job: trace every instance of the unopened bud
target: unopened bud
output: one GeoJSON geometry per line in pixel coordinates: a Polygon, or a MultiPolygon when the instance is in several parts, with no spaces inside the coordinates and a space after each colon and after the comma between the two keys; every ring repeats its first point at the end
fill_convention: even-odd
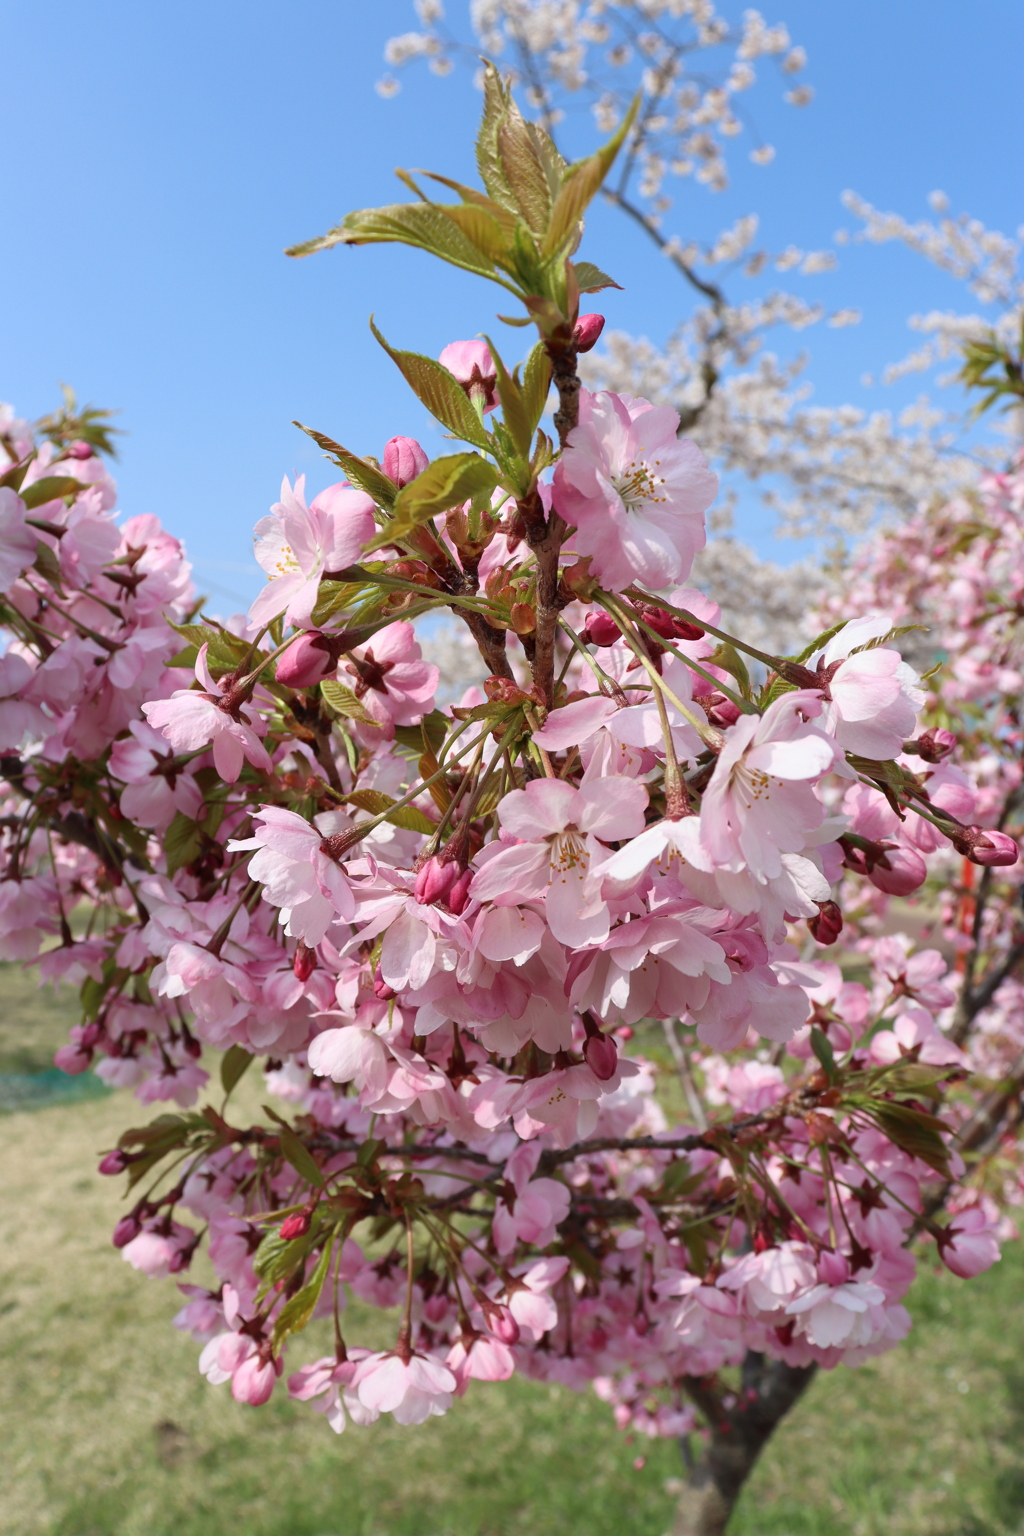
{"type": "Polygon", "coordinates": [[[285,1218],[279,1230],[280,1237],[286,1241],[292,1241],[304,1235],[309,1231],[311,1224],[311,1217],[309,1211],[300,1211],[285,1218]]]}
{"type": "Polygon", "coordinates": [[[614,1040],[598,1032],[588,1037],[583,1046],[583,1056],[594,1075],[601,1081],[607,1081],[614,1076],[618,1066],[617,1050],[614,1040]]]}
{"type": "Polygon", "coordinates": [[[914,740],[904,743],[904,752],[919,756],[929,763],[938,763],[950,754],[957,745],[957,738],[952,732],[944,728],[934,728],[926,731],[914,740]]]}
{"type": "Polygon", "coordinates": [[[723,728],[733,724],[740,718],[741,712],[738,706],[723,695],[717,694],[712,696],[707,710],[709,722],[723,728]]]}
{"type": "Polygon", "coordinates": [[[588,615],[584,629],[585,638],[590,643],[600,647],[610,647],[621,635],[621,630],[618,624],[606,613],[602,611],[596,611],[588,615]]]}
{"type": "Polygon", "coordinates": [[[378,1000],[385,1001],[389,1001],[397,995],[394,989],[384,981],[379,964],[375,973],[373,984],[373,991],[378,1000]]]}
{"type": "Polygon", "coordinates": [[[123,1248],[137,1236],[138,1236],[142,1229],[141,1223],[135,1214],[131,1213],[121,1218],[115,1227],[112,1236],[112,1241],[114,1248],[123,1248]]]}
{"type": "Polygon", "coordinates": [[[98,1165],[98,1171],[101,1175],[112,1176],[121,1174],[129,1165],[131,1158],[119,1148],[107,1154],[98,1165]]]}
{"type": "Polygon", "coordinates": [[[54,1065],[68,1075],[79,1075],[85,1072],[91,1064],[92,1056],[91,1051],[82,1051],[77,1045],[69,1044],[59,1048],[54,1055],[54,1065]]]}
{"type": "Polygon", "coordinates": [[[833,944],[843,930],[843,918],[841,910],[835,901],[818,902],[818,915],[808,919],[807,926],[815,940],[821,945],[826,946],[833,944]]]}
{"type": "Polygon", "coordinates": [[[346,648],[344,635],[330,637],[316,630],[303,633],[277,661],[275,677],[277,682],[287,687],[298,689],[312,687],[335,672],[341,652],[346,648]]]}
{"type": "Polygon", "coordinates": [[[957,832],[948,834],[954,847],[972,862],[987,867],[1008,867],[1016,864],[1019,856],[1018,845],[1010,835],[994,829],[985,829],[972,826],[960,828],[957,832]]]}
{"type": "Polygon", "coordinates": [[[927,869],[923,859],[918,852],[904,845],[885,846],[883,854],[867,870],[869,880],[879,889],[892,896],[906,896],[919,889],[926,879],[927,869]]]}
{"type": "Polygon", "coordinates": [[[457,916],[463,911],[470,901],[470,888],[475,872],[467,867],[451,887],[446,898],[447,905],[452,914],[457,916]]]}
{"type": "Polygon", "coordinates": [[[77,461],[85,461],[95,456],[92,446],[87,442],[80,440],[76,440],[69,445],[66,451],[66,456],[77,461]]]}
{"type": "Polygon", "coordinates": [[[589,351],[595,346],[603,330],[605,323],[605,317],[597,312],[579,316],[574,332],[574,342],[577,353],[581,354],[589,351]]]}
{"type": "Polygon", "coordinates": [[[303,983],[308,980],[315,969],[317,964],[317,958],[316,949],[307,945],[304,941],[300,940],[297,946],[293,960],[293,972],[297,980],[303,983]]]}
{"type": "Polygon", "coordinates": [[[520,1328],[511,1311],[505,1306],[484,1300],[481,1304],[487,1326],[490,1332],[504,1344],[512,1346],[519,1342],[520,1328]]]}
{"type": "Polygon", "coordinates": [[[390,438],[383,451],[382,467],[384,472],[400,489],[416,478],[426,469],[429,462],[428,456],[420,444],[414,439],[402,435],[390,438]]]}
{"type": "Polygon", "coordinates": [[[414,891],[416,901],[423,905],[430,905],[445,897],[460,874],[460,866],[453,860],[442,861],[435,855],[428,859],[416,876],[414,891]]]}

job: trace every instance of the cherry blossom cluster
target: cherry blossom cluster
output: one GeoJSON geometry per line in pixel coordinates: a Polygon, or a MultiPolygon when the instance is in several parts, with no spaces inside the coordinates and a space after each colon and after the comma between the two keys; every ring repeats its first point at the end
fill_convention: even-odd
{"type": "Polygon", "coordinates": [[[670,406],[582,386],[577,366],[604,324],[579,301],[612,281],[577,255],[583,214],[629,130],[574,166],[520,116],[505,83],[489,68],[479,149],[485,192],[446,182],[462,199],[363,210],[293,253],[400,239],[492,279],[521,301],[539,339],[514,369],[487,340],[453,341],[437,360],[381,343],[413,391],[464,449],[431,460],[415,440],[394,436],[376,459],[307,428],[344,477],[310,497],[300,477],[256,525],[255,556],[268,579],[246,615],[224,624],[196,610],[181,548],[150,519],[114,520],[112,484],[87,440],[41,443],[10,419],[3,476],[6,780],[0,950],[79,988],[83,1013],[57,1063],[178,1108],[126,1131],[100,1165],[132,1191],[113,1243],[143,1273],[185,1275],[204,1246],[214,1283],[189,1279],[179,1324],[202,1341],[201,1370],[244,1403],[265,1403],[282,1377],[291,1340],[318,1316],[333,1322],[333,1351],[293,1370],[287,1388],[341,1428],[389,1413],[408,1424],[445,1411],[471,1380],[526,1374],[601,1390],[624,1424],[676,1435],[692,1421],[686,1386],[756,1351],[793,1365],[855,1363],[901,1339],[918,1235],[959,1275],[975,1274],[998,1258],[999,1212],[974,1186],[943,1105],[969,1101],[963,1052],[943,1027],[956,1000],[941,954],[875,941],[870,988],[819,957],[841,937],[849,892],[912,893],[949,847],[985,872],[1017,866],[1017,844],[948,762],[956,736],[918,723],[926,686],[901,652],[894,612],[850,606],[797,655],[777,656],[724,629],[716,601],[689,582],[718,480],[670,406]],[[416,622],[445,611],[464,624],[480,655],[483,682],[440,709],[438,668],[423,657],[416,622]],[[396,1312],[393,1348],[370,1351],[344,1331],[348,1295],[396,1312]],[[282,1108],[251,1122],[230,1100],[257,1059],[282,1108]],[[659,1034],[675,1062],[684,1110],[658,1068],[659,1034]]]}

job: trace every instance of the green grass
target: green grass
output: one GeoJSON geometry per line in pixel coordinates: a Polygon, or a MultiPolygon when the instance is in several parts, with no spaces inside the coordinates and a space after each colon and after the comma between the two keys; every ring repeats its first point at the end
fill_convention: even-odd
{"type": "MultiPolygon", "coordinates": [[[[661,1536],[671,1525],[674,1485],[682,1470],[674,1444],[626,1443],[596,1398],[526,1381],[474,1387],[446,1418],[404,1431],[390,1420],[335,1438],[319,1416],[278,1394],[263,1410],[244,1409],[201,1381],[196,1370],[197,1347],[168,1326],[179,1300],[172,1284],[142,1280],[110,1249],[109,1232],[120,1209],[118,1183],[95,1175],[95,1157],[131,1119],[150,1117],[126,1095],[0,1118],[0,1164],[5,1170],[0,1286],[0,1532],[26,1536],[661,1536]]],[[[916,1327],[907,1344],[864,1369],[822,1375],[771,1443],[734,1518],[730,1536],[1021,1536],[1024,1526],[1024,1250],[1014,1243],[994,1271],[969,1284],[927,1269],[911,1294],[916,1327]]],[[[12,1009],[5,1021],[0,1047],[44,1064],[60,1036],[18,1047],[12,1009]]],[[[380,1329],[380,1315],[370,1313],[365,1326],[380,1329]]],[[[368,1337],[360,1321],[351,1336],[368,1337]]],[[[41,1018],[37,1039],[52,1026],[41,1018]]]]}

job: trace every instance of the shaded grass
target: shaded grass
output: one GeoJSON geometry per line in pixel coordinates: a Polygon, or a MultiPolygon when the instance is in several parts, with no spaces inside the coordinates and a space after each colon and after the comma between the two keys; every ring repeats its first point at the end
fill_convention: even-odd
{"type": "Polygon", "coordinates": [[[52,984],[40,988],[37,973],[13,962],[0,962],[0,1073],[28,1074],[52,1068],[54,1052],[67,1041],[69,1027],[80,1020],[80,1008],[75,990],[66,986],[58,995],[52,984]]]}

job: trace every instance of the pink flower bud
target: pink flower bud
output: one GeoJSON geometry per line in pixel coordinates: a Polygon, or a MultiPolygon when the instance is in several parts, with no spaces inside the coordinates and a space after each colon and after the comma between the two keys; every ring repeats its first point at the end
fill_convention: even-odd
{"type": "Polygon", "coordinates": [[[397,995],[395,991],[384,980],[378,965],[375,975],[373,985],[373,991],[375,996],[382,1001],[389,1001],[397,995]]]}
{"type": "Polygon", "coordinates": [[[131,1160],[125,1152],[118,1148],[110,1152],[103,1158],[98,1166],[98,1172],[102,1175],[110,1176],[122,1174],[128,1166],[131,1160]]]}
{"type": "Polygon", "coordinates": [[[382,467],[385,474],[400,488],[411,482],[426,468],[429,462],[428,456],[420,444],[414,439],[403,436],[395,436],[388,441],[383,452],[382,467]]]}
{"type": "Polygon", "coordinates": [[[309,1211],[301,1211],[288,1216],[282,1223],[278,1233],[284,1241],[292,1241],[304,1235],[310,1230],[311,1218],[309,1211]]]}
{"type": "Polygon", "coordinates": [[[741,712],[739,707],[722,695],[715,695],[707,716],[712,723],[724,728],[735,723],[740,718],[741,712]]]}
{"type": "Polygon", "coordinates": [[[312,687],[333,673],[336,669],[341,647],[337,647],[333,637],[328,637],[315,629],[303,633],[278,660],[276,668],[276,681],[284,686],[297,689],[312,687]]]}
{"type": "Polygon", "coordinates": [[[589,643],[602,647],[609,647],[620,637],[621,631],[617,623],[608,615],[604,612],[599,610],[588,615],[584,628],[585,637],[589,643]]]}
{"type": "Polygon", "coordinates": [[[133,1212],[120,1219],[116,1225],[112,1235],[112,1245],[119,1249],[123,1248],[137,1236],[142,1229],[141,1222],[133,1212]]]}
{"type": "Polygon", "coordinates": [[[317,965],[317,957],[316,950],[300,940],[297,946],[293,960],[293,973],[297,980],[304,983],[311,976],[317,965]]]}
{"type": "Polygon", "coordinates": [[[66,451],[67,457],[79,461],[84,461],[94,457],[94,451],[90,444],[81,440],[76,440],[69,445],[66,451]]]}
{"type": "Polygon", "coordinates": [[[80,1050],[76,1045],[69,1044],[58,1049],[54,1056],[54,1064],[62,1071],[69,1075],[79,1075],[85,1072],[91,1064],[92,1053],[80,1050]]]}
{"type": "Polygon", "coordinates": [[[488,346],[484,341],[454,341],[441,352],[439,360],[465,389],[471,400],[482,398],[484,412],[494,409],[498,403],[495,387],[497,378],[495,365],[488,346]]]}
{"type": "Polygon", "coordinates": [[[868,870],[868,878],[879,889],[892,896],[906,896],[919,888],[925,881],[927,870],[923,859],[917,851],[903,845],[886,846],[883,854],[868,870]]]}
{"type": "Polygon", "coordinates": [[[278,1373],[272,1360],[263,1360],[258,1352],[244,1360],[234,1373],[232,1379],[232,1394],[236,1401],[254,1406],[259,1406],[268,1401],[272,1394],[278,1373]]]}
{"type": "Polygon", "coordinates": [[[833,944],[843,930],[843,916],[838,904],[831,900],[817,904],[819,909],[817,916],[808,919],[808,927],[813,937],[820,945],[827,946],[833,944]]]}
{"type": "Polygon", "coordinates": [[[506,1306],[489,1303],[484,1303],[482,1308],[487,1325],[491,1333],[503,1343],[510,1346],[516,1345],[520,1338],[520,1327],[514,1316],[506,1306]]]}
{"type": "Polygon", "coordinates": [[[1012,837],[1000,831],[972,826],[962,828],[956,833],[950,833],[950,839],[956,849],[971,861],[980,865],[990,867],[1012,866],[1017,862],[1019,855],[1018,846],[1012,837]]]}
{"type": "Polygon", "coordinates": [[[905,751],[914,752],[929,763],[937,763],[950,754],[957,745],[957,737],[945,728],[934,728],[924,732],[915,741],[905,744],[905,751]]]}
{"type": "Polygon", "coordinates": [[[460,866],[456,861],[451,859],[443,861],[436,855],[428,859],[416,876],[414,891],[416,901],[423,905],[430,905],[444,898],[460,875],[460,866]]]}
{"type": "Polygon", "coordinates": [[[818,1264],[818,1277],[822,1283],[832,1286],[838,1286],[847,1283],[850,1277],[850,1265],[846,1256],[838,1252],[826,1250],[819,1255],[818,1264]]]}
{"type": "Polygon", "coordinates": [[[597,313],[590,313],[579,317],[574,333],[574,340],[577,352],[582,354],[592,349],[596,344],[603,330],[605,323],[605,317],[597,313]]]}
{"type": "Polygon", "coordinates": [[[597,1032],[586,1039],[583,1048],[583,1057],[599,1081],[607,1081],[614,1076],[618,1065],[616,1046],[614,1040],[597,1032]]]}
{"type": "Polygon", "coordinates": [[[447,905],[453,915],[459,915],[469,903],[470,895],[470,888],[475,871],[467,868],[462,873],[449,890],[447,897],[447,905]]]}

